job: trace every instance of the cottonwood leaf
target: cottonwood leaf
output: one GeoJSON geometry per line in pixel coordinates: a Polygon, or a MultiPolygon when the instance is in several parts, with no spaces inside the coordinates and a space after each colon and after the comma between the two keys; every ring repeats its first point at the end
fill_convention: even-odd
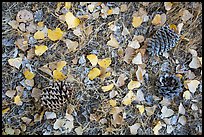
{"type": "Polygon", "coordinates": [[[130,130],[130,132],[132,135],[136,135],[137,134],[137,130],[142,126],[140,125],[142,124],[138,123],[133,124],[135,125],[129,126],[130,130]]]}
{"type": "Polygon", "coordinates": [[[88,77],[91,81],[92,80],[97,77],[101,74],[101,72],[98,68],[94,68],[91,70],[90,71],[88,75],[88,77]]]}
{"type": "Polygon", "coordinates": [[[44,45],[41,45],[37,46],[36,44],[35,49],[35,53],[37,56],[41,56],[42,54],[48,50],[48,47],[44,45]]]}
{"type": "Polygon", "coordinates": [[[162,23],[161,21],[162,19],[160,14],[156,14],[153,19],[152,22],[153,25],[158,25],[162,23]]]}
{"type": "Polygon", "coordinates": [[[6,91],[5,95],[12,99],[16,93],[16,90],[10,90],[6,91]]]}
{"type": "Polygon", "coordinates": [[[58,63],[57,61],[57,66],[56,70],[61,71],[62,70],[65,65],[66,67],[67,62],[65,61],[59,61],[58,63]]]}
{"type": "Polygon", "coordinates": [[[43,31],[38,31],[34,34],[34,38],[37,39],[44,39],[45,35],[43,31]]]}
{"type": "Polygon", "coordinates": [[[104,68],[108,68],[110,66],[111,62],[111,58],[104,58],[106,59],[99,60],[98,63],[100,67],[104,68]]]}
{"type": "Polygon", "coordinates": [[[46,119],[55,119],[56,117],[56,116],[55,112],[48,112],[46,111],[45,113],[46,119]]]}
{"type": "Polygon", "coordinates": [[[57,119],[54,124],[53,128],[56,129],[58,129],[64,126],[65,122],[66,122],[65,119],[57,119]]]}
{"type": "Polygon", "coordinates": [[[54,30],[49,29],[47,30],[48,34],[48,38],[53,41],[56,41],[62,39],[63,35],[64,32],[59,28],[57,28],[54,30]]]}
{"type": "Polygon", "coordinates": [[[141,82],[131,80],[128,85],[128,89],[131,90],[133,90],[135,88],[139,88],[141,84],[139,83],[141,82]]]}
{"type": "Polygon", "coordinates": [[[190,92],[194,94],[197,88],[200,83],[198,80],[192,80],[188,83],[187,84],[188,88],[190,92]]]}
{"type": "Polygon", "coordinates": [[[57,80],[63,81],[66,77],[62,72],[58,70],[54,70],[53,73],[53,77],[56,81],[57,80]]]}
{"type": "Polygon", "coordinates": [[[102,86],[103,93],[104,92],[106,92],[112,90],[114,86],[113,82],[112,84],[110,84],[106,86],[102,86]]]}
{"type": "Polygon", "coordinates": [[[118,48],[119,46],[119,44],[115,37],[114,37],[112,33],[110,36],[110,40],[107,42],[107,46],[108,45],[114,48],[118,48]]]}
{"type": "Polygon", "coordinates": [[[94,68],[97,64],[98,62],[98,57],[94,54],[89,54],[91,55],[87,55],[87,58],[91,63],[94,68]]]}
{"type": "Polygon", "coordinates": [[[132,63],[135,64],[142,64],[142,56],[140,52],[132,59],[132,63]]]}
{"type": "Polygon", "coordinates": [[[65,16],[65,20],[68,26],[68,29],[72,28],[76,28],[80,23],[80,20],[76,17],[72,14],[74,13],[68,12],[67,12],[65,16]]]}
{"type": "Polygon", "coordinates": [[[135,28],[139,27],[142,23],[143,21],[142,17],[133,17],[132,24],[134,28],[135,28]]]}
{"type": "Polygon", "coordinates": [[[8,60],[9,65],[10,65],[18,69],[19,69],[22,63],[22,58],[20,57],[16,58],[13,58],[8,60]]]}
{"type": "Polygon", "coordinates": [[[35,74],[31,72],[27,69],[23,72],[23,73],[26,79],[30,80],[34,78],[35,76],[35,74]]]}
{"type": "Polygon", "coordinates": [[[16,95],[14,98],[14,103],[19,106],[23,104],[23,102],[21,100],[19,95],[16,95]]]}
{"type": "Polygon", "coordinates": [[[170,2],[164,2],[165,9],[168,11],[171,9],[173,4],[170,2]]]}
{"type": "Polygon", "coordinates": [[[161,118],[169,117],[173,115],[174,113],[175,112],[171,109],[169,109],[165,106],[163,106],[161,110],[162,114],[161,113],[161,118]]]}

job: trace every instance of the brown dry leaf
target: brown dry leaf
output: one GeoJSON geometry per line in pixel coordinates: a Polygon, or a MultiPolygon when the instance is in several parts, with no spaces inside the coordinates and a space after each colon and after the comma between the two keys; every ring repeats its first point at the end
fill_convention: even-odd
{"type": "Polygon", "coordinates": [[[171,103],[172,102],[168,99],[164,97],[163,96],[163,100],[159,103],[163,106],[167,106],[166,107],[170,105],[171,103]]]}
{"type": "Polygon", "coordinates": [[[134,53],[135,53],[135,49],[131,48],[132,47],[127,47],[125,50],[125,55],[123,59],[125,62],[129,64],[131,60],[134,53]]]}
{"type": "Polygon", "coordinates": [[[98,57],[94,54],[89,54],[91,55],[87,55],[87,58],[91,63],[94,68],[97,64],[98,62],[98,57]]]}
{"type": "Polygon", "coordinates": [[[68,49],[68,52],[67,53],[73,52],[77,51],[77,49],[79,45],[80,44],[76,41],[73,41],[69,39],[65,39],[64,42],[65,42],[68,49]]]}
{"type": "Polygon", "coordinates": [[[36,122],[41,121],[44,115],[45,111],[44,110],[39,114],[41,115],[37,114],[39,113],[35,114],[34,118],[34,122],[36,122]]]}
{"type": "Polygon", "coordinates": [[[27,79],[26,78],[25,83],[26,85],[32,87],[34,86],[34,79],[29,79],[31,80],[27,79]]]}
{"type": "Polygon", "coordinates": [[[159,134],[159,130],[162,128],[163,124],[162,125],[160,121],[158,121],[158,122],[154,128],[153,129],[154,134],[157,135],[159,134]]]}
{"type": "Polygon", "coordinates": [[[54,124],[53,128],[56,129],[62,128],[64,125],[66,121],[65,119],[57,119],[54,124]]]}
{"type": "Polygon", "coordinates": [[[130,90],[123,99],[122,102],[124,105],[130,105],[132,101],[136,99],[136,97],[134,93],[130,90]]]}
{"type": "Polygon", "coordinates": [[[109,101],[110,105],[113,107],[115,107],[117,103],[117,101],[112,99],[110,100],[109,101]]]}
{"type": "Polygon", "coordinates": [[[27,117],[23,117],[21,118],[23,122],[25,122],[27,125],[33,120],[27,117]]]}
{"type": "Polygon", "coordinates": [[[77,135],[82,135],[83,134],[83,130],[81,126],[80,126],[76,128],[75,127],[75,131],[77,135]]]}
{"type": "Polygon", "coordinates": [[[16,20],[12,20],[7,23],[14,29],[18,29],[19,25],[19,24],[16,20]]]}
{"type": "Polygon", "coordinates": [[[119,113],[117,114],[113,114],[113,119],[112,124],[116,126],[116,124],[121,125],[123,122],[123,118],[119,113]]]}
{"type": "Polygon", "coordinates": [[[90,71],[88,75],[89,79],[92,80],[97,77],[101,74],[101,72],[98,68],[94,68],[91,70],[90,71]]]}
{"type": "Polygon", "coordinates": [[[21,106],[23,103],[21,100],[19,95],[16,95],[14,98],[14,103],[19,106],[21,106]]]}
{"type": "Polygon", "coordinates": [[[109,93],[109,97],[112,98],[116,96],[117,94],[118,96],[118,92],[114,90],[113,90],[109,93]]]}
{"type": "Polygon", "coordinates": [[[133,39],[134,40],[136,40],[140,43],[142,43],[144,40],[145,39],[144,36],[140,35],[135,36],[137,35],[135,35],[133,39]]]}
{"type": "Polygon", "coordinates": [[[136,94],[138,101],[145,101],[144,96],[144,94],[141,89],[138,89],[137,93],[136,94]]]}
{"type": "Polygon", "coordinates": [[[67,12],[65,16],[65,20],[68,26],[68,29],[72,28],[76,28],[80,23],[80,20],[73,15],[73,13],[69,12],[67,12]]]}
{"type": "Polygon", "coordinates": [[[48,64],[45,65],[39,68],[38,69],[47,74],[51,76],[54,76],[52,75],[52,71],[48,66],[48,64]]]}
{"type": "Polygon", "coordinates": [[[154,25],[159,25],[163,22],[161,22],[162,19],[160,14],[156,14],[153,19],[151,23],[154,25]]]}
{"type": "Polygon", "coordinates": [[[30,21],[33,20],[33,15],[30,11],[24,10],[22,10],[18,12],[16,18],[17,21],[20,22],[24,22],[25,23],[30,21]]]}
{"type": "Polygon", "coordinates": [[[27,27],[26,25],[26,31],[29,33],[35,33],[37,28],[36,24],[35,24],[32,22],[31,21],[27,27]]]}
{"type": "Polygon", "coordinates": [[[170,2],[164,2],[165,9],[168,11],[171,9],[173,4],[170,2]]]}
{"type": "Polygon", "coordinates": [[[120,7],[120,11],[123,12],[127,11],[128,9],[127,5],[126,4],[122,4],[120,7]]]}
{"type": "Polygon", "coordinates": [[[28,48],[28,42],[21,38],[19,40],[18,38],[16,42],[15,40],[15,43],[19,49],[25,52],[28,48]]]}
{"type": "Polygon", "coordinates": [[[88,26],[85,30],[84,30],[87,37],[93,32],[93,25],[88,26]]]}
{"type": "Polygon", "coordinates": [[[141,84],[139,83],[141,82],[131,80],[128,85],[128,89],[131,90],[133,90],[135,88],[139,88],[141,84]]]}
{"type": "Polygon", "coordinates": [[[161,23],[158,25],[163,26],[166,22],[167,18],[165,13],[161,14],[161,23]]]}
{"type": "Polygon", "coordinates": [[[190,18],[193,18],[193,14],[192,14],[187,10],[183,10],[182,13],[182,17],[181,18],[183,21],[184,22],[188,21],[190,18]]]}
{"type": "Polygon", "coordinates": [[[145,107],[145,109],[147,116],[150,116],[154,114],[154,110],[155,111],[157,106],[155,105],[151,107],[145,107]]]}
{"type": "Polygon", "coordinates": [[[16,90],[9,90],[4,94],[7,96],[12,99],[16,93],[16,90]]]}
{"type": "Polygon", "coordinates": [[[167,133],[169,134],[176,128],[171,125],[167,125],[167,133]]]}
{"type": "Polygon", "coordinates": [[[179,35],[181,31],[184,24],[185,23],[179,23],[177,26],[178,33],[179,35]]]}
{"type": "Polygon", "coordinates": [[[130,132],[132,135],[136,135],[137,134],[137,130],[142,126],[140,125],[142,124],[138,123],[133,124],[135,125],[129,126],[130,130],[130,132]]]}
{"type": "Polygon", "coordinates": [[[19,25],[19,29],[24,32],[26,31],[25,24],[26,23],[20,23],[19,25]]]}
{"type": "Polygon", "coordinates": [[[136,76],[138,81],[141,83],[142,83],[144,79],[143,80],[143,76],[146,72],[146,70],[142,69],[139,65],[138,68],[136,72],[136,76]]]}
{"type": "Polygon", "coordinates": [[[163,118],[172,116],[174,113],[175,112],[171,109],[169,109],[165,106],[163,106],[161,110],[162,114],[161,115],[162,120],[163,118]]]}
{"type": "Polygon", "coordinates": [[[184,126],[186,124],[187,120],[185,116],[180,116],[178,122],[184,126]]]}
{"type": "Polygon", "coordinates": [[[10,110],[9,106],[8,108],[2,110],[2,116],[10,110]]]}
{"type": "Polygon", "coordinates": [[[37,46],[36,44],[35,49],[35,55],[40,56],[49,49],[48,48],[48,47],[44,45],[41,45],[37,46]]]}
{"type": "Polygon", "coordinates": [[[136,106],[139,110],[140,114],[142,115],[144,111],[144,105],[136,105],[136,106]]]}
{"type": "Polygon", "coordinates": [[[27,69],[25,69],[23,73],[26,79],[30,80],[34,78],[35,76],[35,74],[31,72],[27,69]]]}
{"type": "Polygon", "coordinates": [[[183,94],[183,98],[186,98],[184,99],[189,100],[191,98],[191,94],[189,90],[186,90],[183,94]]]}
{"type": "Polygon", "coordinates": [[[114,86],[113,82],[112,84],[110,84],[106,86],[102,86],[103,93],[104,92],[106,92],[112,90],[114,86]]]}
{"type": "Polygon", "coordinates": [[[180,103],[179,108],[178,114],[179,113],[185,115],[185,109],[182,103],[180,103]]]}
{"type": "Polygon", "coordinates": [[[57,66],[56,70],[61,71],[62,70],[65,65],[66,67],[67,62],[65,61],[59,61],[58,63],[57,61],[57,66]]]}
{"type": "Polygon", "coordinates": [[[36,49],[32,48],[28,50],[27,53],[27,59],[30,60],[35,56],[35,50],[36,49]]]}
{"type": "Polygon", "coordinates": [[[196,69],[200,67],[202,67],[201,63],[198,57],[196,56],[192,56],[192,60],[189,65],[190,68],[192,68],[196,69]]]}
{"type": "Polygon", "coordinates": [[[198,109],[198,107],[194,102],[191,107],[192,110],[197,111],[198,109]]]}
{"type": "Polygon", "coordinates": [[[38,31],[34,34],[34,38],[37,39],[44,39],[45,35],[43,31],[38,31]]]}
{"type": "Polygon", "coordinates": [[[142,54],[139,52],[132,60],[133,65],[134,64],[138,64],[136,65],[141,64],[142,64],[142,54]]]}
{"type": "Polygon", "coordinates": [[[197,88],[200,83],[198,80],[192,80],[188,83],[187,84],[188,88],[190,92],[194,94],[197,88]]]}
{"type": "Polygon", "coordinates": [[[42,90],[41,92],[41,90],[37,88],[33,88],[32,90],[31,97],[33,97],[35,100],[36,103],[40,98],[42,90]]]}
{"type": "Polygon", "coordinates": [[[111,63],[111,58],[104,58],[106,59],[102,59],[98,61],[99,66],[105,69],[109,67],[111,63]]]}
{"type": "Polygon", "coordinates": [[[5,131],[6,135],[14,135],[14,129],[12,128],[5,128],[5,131]]]}
{"type": "Polygon", "coordinates": [[[107,42],[107,46],[108,45],[114,48],[118,48],[119,47],[119,43],[118,42],[112,33],[110,36],[110,40],[107,42]]]}
{"type": "Polygon", "coordinates": [[[139,27],[142,23],[143,21],[142,17],[133,17],[132,24],[134,28],[135,28],[139,27]]]}
{"type": "Polygon", "coordinates": [[[54,80],[58,81],[57,80],[63,81],[66,77],[62,72],[58,70],[54,70],[53,72],[53,76],[54,80]]]}
{"type": "Polygon", "coordinates": [[[134,49],[136,49],[140,48],[140,44],[139,43],[136,39],[131,42],[129,42],[128,47],[130,47],[134,49]]]}
{"type": "Polygon", "coordinates": [[[117,81],[117,87],[120,87],[124,85],[125,83],[125,81],[127,78],[125,74],[120,74],[120,75],[117,81]]]}
{"type": "Polygon", "coordinates": [[[48,112],[46,111],[45,113],[46,119],[55,119],[56,117],[56,113],[54,112],[48,112]]]}

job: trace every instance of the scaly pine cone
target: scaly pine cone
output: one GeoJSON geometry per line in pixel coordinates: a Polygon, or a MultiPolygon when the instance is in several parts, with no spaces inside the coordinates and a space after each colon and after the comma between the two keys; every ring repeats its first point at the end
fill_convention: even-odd
{"type": "Polygon", "coordinates": [[[156,31],[156,32],[153,36],[148,42],[148,47],[147,49],[150,55],[162,55],[163,53],[168,51],[174,47],[175,47],[179,40],[179,35],[176,33],[171,29],[167,26],[164,26],[162,27],[156,31]]]}
{"type": "Polygon", "coordinates": [[[51,87],[47,87],[42,90],[41,99],[43,107],[45,107],[45,109],[54,110],[52,111],[58,110],[62,108],[66,105],[69,98],[71,96],[72,90],[69,83],[62,81],[60,82],[54,82],[52,86],[51,87]]]}

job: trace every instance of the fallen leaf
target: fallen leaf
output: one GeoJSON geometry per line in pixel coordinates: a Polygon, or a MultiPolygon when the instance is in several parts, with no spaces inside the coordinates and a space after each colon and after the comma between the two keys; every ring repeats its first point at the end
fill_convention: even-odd
{"type": "Polygon", "coordinates": [[[20,23],[19,25],[19,29],[24,32],[26,31],[25,27],[25,23],[20,23]]]}
{"type": "Polygon", "coordinates": [[[65,2],[65,6],[64,7],[69,10],[71,7],[71,2],[65,2]]]}
{"type": "Polygon", "coordinates": [[[202,66],[200,61],[198,57],[196,56],[192,56],[192,60],[189,65],[190,68],[192,68],[196,69],[202,66]]]}
{"type": "Polygon", "coordinates": [[[170,29],[174,30],[176,33],[178,31],[177,26],[175,24],[171,24],[170,27],[170,29]]]}
{"type": "Polygon", "coordinates": [[[153,19],[151,23],[154,25],[158,25],[162,23],[161,21],[162,19],[160,14],[156,14],[153,19]]]}
{"type": "Polygon", "coordinates": [[[73,15],[73,13],[69,12],[67,12],[65,16],[65,20],[68,26],[68,29],[72,28],[76,28],[80,23],[80,20],[73,15]]]}
{"type": "Polygon", "coordinates": [[[184,99],[189,100],[191,98],[191,94],[190,91],[186,90],[183,94],[183,98],[186,98],[184,99]]]}
{"type": "Polygon", "coordinates": [[[136,106],[139,110],[140,114],[142,115],[144,111],[144,105],[136,105],[136,106]]]}
{"type": "Polygon", "coordinates": [[[95,2],[93,2],[87,6],[88,10],[91,12],[93,12],[96,5],[95,6],[95,2]]]}
{"type": "Polygon", "coordinates": [[[38,69],[47,74],[51,76],[54,76],[52,75],[52,71],[47,65],[47,64],[39,68],[38,69]]]}
{"type": "Polygon", "coordinates": [[[2,110],[2,116],[10,110],[9,106],[8,108],[2,110]]]}
{"type": "Polygon", "coordinates": [[[122,102],[124,105],[130,105],[133,100],[135,100],[136,97],[134,93],[130,90],[123,99],[122,102]]]}
{"type": "Polygon", "coordinates": [[[37,39],[44,39],[45,35],[43,31],[38,31],[34,34],[34,38],[37,39]]]}
{"type": "Polygon", "coordinates": [[[103,93],[104,92],[106,92],[112,90],[112,89],[114,86],[113,82],[112,84],[110,84],[106,86],[102,86],[103,93]]]}
{"type": "Polygon", "coordinates": [[[136,72],[136,76],[138,81],[141,83],[142,83],[144,79],[143,80],[143,75],[147,72],[139,66],[138,67],[138,68],[136,72]]]}
{"type": "Polygon", "coordinates": [[[55,119],[56,117],[56,113],[54,112],[48,112],[46,111],[45,113],[46,119],[55,119]]]}
{"type": "Polygon", "coordinates": [[[171,125],[167,125],[167,133],[169,134],[176,128],[171,125]]]}
{"type": "Polygon", "coordinates": [[[44,109],[40,114],[40,116],[38,113],[34,115],[34,122],[36,122],[41,121],[44,115],[44,111],[45,113],[44,109]]]}
{"type": "Polygon", "coordinates": [[[143,20],[141,17],[133,17],[132,24],[134,28],[136,28],[140,26],[142,24],[143,20]]]}
{"type": "Polygon", "coordinates": [[[149,116],[153,115],[155,110],[157,106],[155,105],[151,107],[145,107],[145,109],[147,116],[149,116]]]}
{"type": "Polygon", "coordinates": [[[113,99],[109,100],[110,105],[113,107],[115,107],[117,102],[115,101],[117,100],[111,100],[113,99]]]}
{"type": "Polygon", "coordinates": [[[160,121],[158,121],[156,125],[153,129],[154,134],[157,135],[159,134],[159,131],[162,127],[162,125],[160,121]]]}
{"type": "Polygon", "coordinates": [[[165,13],[161,14],[161,23],[158,25],[163,26],[166,22],[167,18],[165,13]]]}
{"type": "Polygon", "coordinates": [[[31,72],[27,69],[23,72],[23,73],[26,79],[30,80],[34,78],[35,74],[31,72]]]}
{"type": "Polygon", "coordinates": [[[18,12],[16,16],[16,20],[19,22],[24,22],[25,23],[30,21],[33,20],[33,15],[30,11],[26,10],[22,10],[18,12]]]}
{"type": "Polygon", "coordinates": [[[44,45],[41,45],[37,46],[36,44],[35,49],[35,53],[37,56],[41,56],[42,54],[48,50],[48,47],[44,45]]]}
{"type": "Polygon", "coordinates": [[[108,68],[110,66],[111,62],[111,58],[104,58],[106,59],[99,60],[98,63],[100,67],[104,68],[108,68]]]}
{"type": "Polygon", "coordinates": [[[116,96],[117,94],[118,96],[118,92],[114,90],[113,90],[109,93],[109,97],[112,98],[116,96]]]}
{"type": "Polygon", "coordinates": [[[117,86],[120,87],[124,85],[125,83],[125,81],[127,78],[125,74],[120,74],[120,75],[117,81],[117,86]]]}
{"type": "Polygon", "coordinates": [[[142,124],[138,123],[133,124],[135,125],[129,126],[130,130],[130,132],[132,135],[136,135],[137,134],[137,130],[142,126],[140,125],[142,124]]]}
{"type": "Polygon", "coordinates": [[[82,135],[83,134],[83,130],[81,126],[80,126],[76,128],[75,127],[75,131],[77,135],[82,135]]]}
{"type": "Polygon", "coordinates": [[[197,105],[194,103],[193,103],[191,107],[192,110],[197,111],[198,109],[197,105]]]}
{"type": "Polygon", "coordinates": [[[21,118],[23,122],[25,122],[27,125],[33,120],[27,117],[23,117],[21,118]]]}
{"type": "Polygon", "coordinates": [[[19,95],[16,95],[14,98],[14,103],[19,106],[23,104],[23,102],[21,100],[19,95]]]}
{"type": "Polygon", "coordinates": [[[167,98],[163,97],[163,100],[159,103],[163,106],[167,106],[166,107],[170,105],[171,103],[171,101],[167,98]]]}
{"type": "Polygon", "coordinates": [[[119,47],[119,43],[118,42],[112,33],[110,36],[110,40],[107,42],[107,46],[108,45],[114,48],[118,48],[119,47]]]}
{"type": "Polygon", "coordinates": [[[25,52],[28,48],[28,42],[22,38],[20,38],[16,40],[15,43],[19,49],[25,52]]]}
{"type": "Polygon", "coordinates": [[[98,57],[94,54],[89,54],[91,55],[87,55],[87,58],[91,63],[94,68],[97,64],[98,62],[98,57]]]}
{"type": "Polygon", "coordinates": [[[35,56],[35,50],[36,49],[32,48],[28,50],[27,53],[27,59],[30,60],[35,56]]]}
{"type": "Polygon", "coordinates": [[[186,124],[187,120],[185,116],[180,116],[178,122],[184,126],[186,124]]]}
{"type": "Polygon", "coordinates": [[[57,61],[57,66],[56,70],[61,71],[62,70],[65,65],[66,67],[67,62],[65,61],[59,61],[58,63],[57,61]]]}
{"type": "Polygon", "coordinates": [[[144,98],[144,94],[140,88],[138,91],[137,89],[137,94],[136,95],[138,99],[138,101],[144,101],[145,99],[144,98]]]}
{"type": "Polygon", "coordinates": [[[53,128],[56,129],[62,128],[66,121],[63,119],[57,119],[54,124],[53,128]]]}
{"type": "Polygon", "coordinates": [[[177,26],[178,33],[179,35],[181,31],[184,24],[185,23],[179,23],[177,26]]]}
{"type": "Polygon", "coordinates": [[[163,106],[161,110],[162,114],[161,115],[162,120],[163,118],[172,116],[174,113],[175,112],[171,109],[169,109],[165,106],[163,106]]]}
{"type": "Polygon", "coordinates": [[[132,59],[132,63],[135,64],[142,64],[142,56],[140,52],[132,59]]]}
{"type": "Polygon", "coordinates": [[[139,83],[141,82],[131,80],[128,85],[128,89],[131,90],[133,90],[135,88],[139,88],[141,84],[139,83]]]}
{"type": "Polygon", "coordinates": [[[44,22],[39,22],[36,24],[40,27],[43,27],[44,26],[44,22]]]}
{"type": "Polygon", "coordinates": [[[63,81],[66,77],[62,72],[58,70],[54,70],[53,73],[53,77],[56,81],[57,80],[63,81]]]}
{"type": "Polygon", "coordinates": [[[68,49],[68,53],[77,51],[77,47],[78,49],[79,43],[77,41],[73,41],[69,39],[65,39],[64,42],[65,42],[68,49]]]}
{"type": "Polygon", "coordinates": [[[54,30],[49,29],[47,30],[48,34],[48,38],[53,41],[61,40],[63,36],[63,32],[64,33],[60,28],[57,28],[54,30]]]}
{"type": "Polygon", "coordinates": [[[123,59],[125,62],[129,64],[131,60],[134,53],[135,53],[135,49],[131,48],[132,47],[127,47],[125,50],[125,55],[123,59]]]}
{"type": "Polygon", "coordinates": [[[179,113],[185,115],[185,109],[182,103],[180,103],[179,108],[178,114],[179,113]]]}
{"type": "Polygon", "coordinates": [[[16,93],[16,90],[10,90],[6,91],[5,95],[12,99],[16,93]]]}
{"type": "Polygon", "coordinates": [[[10,65],[18,69],[19,69],[22,63],[22,58],[20,57],[16,58],[13,58],[8,60],[9,65],[10,65]]]}
{"type": "Polygon", "coordinates": [[[12,20],[7,23],[14,29],[18,29],[19,24],[16,20],[12,20]]]}
{"type": "Polygon", "coordinates": [[[41,90],[37,88],[33,88],[32,90],[31,97],[35,98],[35,102],[37,102],[40,98],[42,90],[41,92],[41,90]]]}
{"type": "Polygon", "coordinates": [[[127,11],[128,9],[127,5],[126,4],[122,4],[120,7],[120,11],[123,12],[127,11]]]}
{"type": "Polygon", "coordinates": [[[29,79],[31,80],[27,79],[26,78],[25,83],[26,85],[32,87],[34,86],[34,79],[29,79]]]}
{"type": "Polygon", "coordinates": [[[181,20],[182,18],[183,22],[185,22],[189,20],[189,19],[193,17],[193,13],[192,15],[188,10],[183,10],[182,13],[181,20]]]}
{"type": "Polygon", "coordinates": [[[5,133],[8,135],[14,135],[14,129],[12,128],[5,128],[5,133]]]}
{"type": "Polygon", "coordinates": [[[97,77],[101,74],[101,72],[98,68],[94,68],[91,70],[90,71],[88,75],[88,77],[91,81],[92,80],[97,77]]]}
{"type": "Polygon", "coordinates": [[[165,9],[168,11],[171,9],[173,4],[170,2],[164,2],[165,9]]]}
{"type": "Polygon", "coordinates": [[[190,92],[194,94],[197,88],[200,83],[198,80],[192,80],[188,83],[187,84],[188,88],[190,92]]]}
{"type": "Polygon", "coordinates": [[[135,41],[129,42],[128,47],[130,47],[134,49],[136,49],[140,48],[140,45],[138,41],[137,40],[133,40],[135,41]]]}

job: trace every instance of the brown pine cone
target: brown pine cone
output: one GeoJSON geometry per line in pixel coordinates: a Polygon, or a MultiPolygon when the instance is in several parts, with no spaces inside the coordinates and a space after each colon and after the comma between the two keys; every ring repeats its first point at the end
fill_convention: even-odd
{"type": "Polygon", "coordinates": [[[72,90],[71,85],[70,83],[62,81],[58,82],[54,82],[52,86],[51,87],[47,87],[42,90],[41,97],[42,104],[45,109],[54,110],[52,111],[58,110],[66,106],[67,103],[69,98],[71,97],[72,90]]]}

